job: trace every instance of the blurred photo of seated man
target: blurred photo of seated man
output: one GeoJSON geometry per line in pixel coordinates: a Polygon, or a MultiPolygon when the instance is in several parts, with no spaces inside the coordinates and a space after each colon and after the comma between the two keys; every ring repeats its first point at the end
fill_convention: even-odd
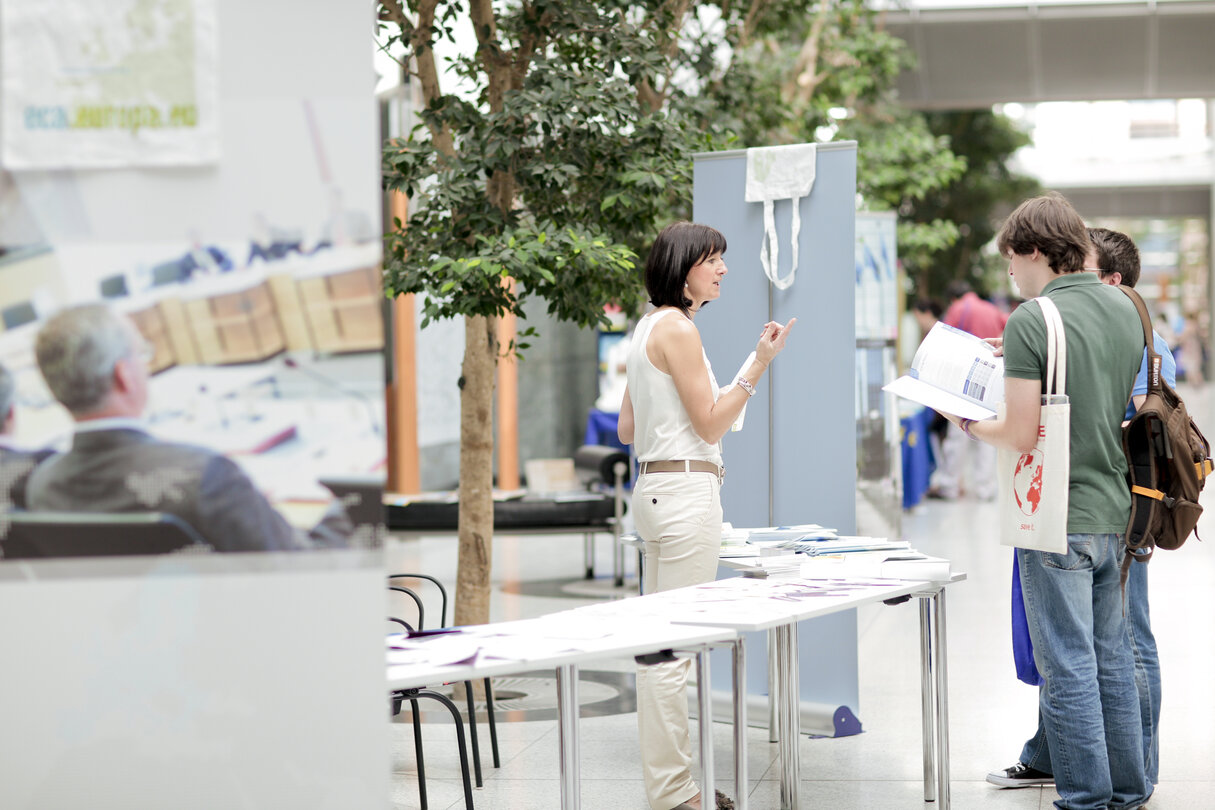
{"type": "Polygon", "coordinates": [[[195,529],[217,551],[292,550],[345,545],[352,526],[336,504],[314,528],[306,533],[292,528],[233,461],[207,448],[165,442],[148,434],[142,420],[148,397],[148,361],[151,349],[132,322],[99,303],[67,308],[46,321],[36,337],[35,350],[38,366],[52,394],[70,412],[76,424],[70,451],[45,461],[31,474],[26,491],[28,509],[43,511],[124,512],[162,512],[176,515],[195,529]]]}
{"type": "Polygon", "coordinates": [[[30,450],[21,448],[13,443],[16,420],[16,382],[9,370],[0,364],[0,512],[13,507],[24,508],[24,494],[28,477],[38,463],[54,453],[50,450],[30,450]]]}

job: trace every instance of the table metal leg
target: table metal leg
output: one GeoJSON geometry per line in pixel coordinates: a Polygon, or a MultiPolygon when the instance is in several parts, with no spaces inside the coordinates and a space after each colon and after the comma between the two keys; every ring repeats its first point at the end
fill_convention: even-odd
{"type": "Polygon", "coordinates": [[[928,802],[936,801],[935,728],[935,718],[933,668],[931,661],[933,646],[931,642],[932,628],[930,618],[930,597],[922,595],[919,599],[921,675],[922,729],[924,800],[928,802]]]}
{"type": "Polygon", "coordinates": [[[638,591],[639,595],[645,595],[645,559],[644,548],[638,548],[637,553],[637,565],[638,591]]]}
{"type": "Polygon", "coordinates": [[[935,691],[937,716],[936,721],[936,741],[938,785],[937,790],[940,810],[950,810],[950,768],[948,704],[945,591],[943,587],[933,596],[935,625],[936,668],[935,691]]]}
{"type": "Polygon", "coordinates": [[[767,640],[768,664],[768,716],[769,743],[779,742],[779,724],[780,688],[778,657],[778,651],[779,639],[777,629],[773,628],[768,631],[767,640]]]}
{"type": "Polygon", "coordinates": [[[618,588],[624,587],[624,550],[621,538],[623,515],[623,479],[628,466],[619,462],[614,465],[614,484],[613,563],[614,586],[618,588]]]}
{"type": "Polygon", "coordinates": [[[781,755],[781,807],[790,810],[797,810],[800,781],[800,760],[799,753],[800,731],[800,700],[797,631],[796,623],[777,627],[779,679],[781,686],[781,702],[779,740],[781,755]]]}
{"type": "Polygon", "coordinates": [[[748,803],[747,799],[749,786],[747,772],[747,700],[744,640],[741,636],[731,643],[732,653],[734,728],[735,802],[736,810],[748,810],[748,803]]]}
{"type": "Polygon", "coordinates": [[[701,648],[696,655],[698,708],[699,712],[698,720],[700,736],[700,749],[702,778],[701,791],[703,806],[710,807],[713,800],[708,798],[714,796],[712,715],[709,652],[708,648],[701,648]]]}
{"type": "Polygon", "coordinates": [[[584,557],[585,579],[591,580],[594,579],[594,534],[589,532],[584,534],[584,557]]]}
{"type": "Polygon", "coordinates": [[[557,696],[559,720],[560,782],[561,806],[562,810],[578,810],[580,803],[578,724],[579,707],[577,694],[578,668],[576,664],[568,664],[557,668],[557,696]]]}

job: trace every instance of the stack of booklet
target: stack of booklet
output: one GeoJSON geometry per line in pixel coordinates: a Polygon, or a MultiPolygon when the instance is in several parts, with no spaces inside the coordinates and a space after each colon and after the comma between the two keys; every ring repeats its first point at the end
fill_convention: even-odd
{"type": "Polygon", "coordinates": [[[910,551],[910,544],[905,541],[891,541],[884,538],[861,536],[835,536],[830,538],[802,539],[784,542],[780,547],[787,550],[812,556],[861,552],[900,551],[910,551]]]}
{"type": "Polygon", "coordinates": [[[907,541],[865,536],[841,536],[834,530],[813,523],[794,526],[768,527],[748,531],[724,527],[721,557],[739,559],[736,566],[768,576],[792,575],[805,579],[896,579],[926,581],[944,581],[951,578],[950,560],[929,556],[915,551],[907,541]]]}

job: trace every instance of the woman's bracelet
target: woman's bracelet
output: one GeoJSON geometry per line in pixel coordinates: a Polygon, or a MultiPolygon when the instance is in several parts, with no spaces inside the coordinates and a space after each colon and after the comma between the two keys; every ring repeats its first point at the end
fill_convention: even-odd
{"type": "Polygon", "coordinates": [[[975,436],[971,432],[970,427],[974,424],[976,420],[965,418],[961,418],[960,427],[968,438],[972,440],[977,440],[975,436]]]}
{"type": "Polygon", "coordinates": [[[738,386],[747,393],[748,397],[753,397],[756,392],[754,387],[751,382],[744,377],[740,376],[737,381],[738,386]]]}

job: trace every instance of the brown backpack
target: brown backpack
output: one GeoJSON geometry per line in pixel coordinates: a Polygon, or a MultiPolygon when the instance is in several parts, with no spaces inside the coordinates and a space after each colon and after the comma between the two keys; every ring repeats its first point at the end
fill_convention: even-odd
{"type": "Polygon", "coordinates": [[[1148,562],[1155,548],[1174,550],[1180,547],[1195,529],[1203,508],[1198,502],[1199,494],[1212,470],[1209,443],[1190,417],[1181,398],[1161,377],[1161,356],[1155,350],[1150,318],[1142,299],[1132,288],[1120,286],[1137,308],[1143,326],[1148,358],[1148,388],[1146,400],[1122,430],[1123,449],[1128,462],[1128,480],[1132,495],[1132,510],[1125,537],[1129,553],[1123,563],[1122,576],[1124,584],[1132,561],[1148,562]]]}

